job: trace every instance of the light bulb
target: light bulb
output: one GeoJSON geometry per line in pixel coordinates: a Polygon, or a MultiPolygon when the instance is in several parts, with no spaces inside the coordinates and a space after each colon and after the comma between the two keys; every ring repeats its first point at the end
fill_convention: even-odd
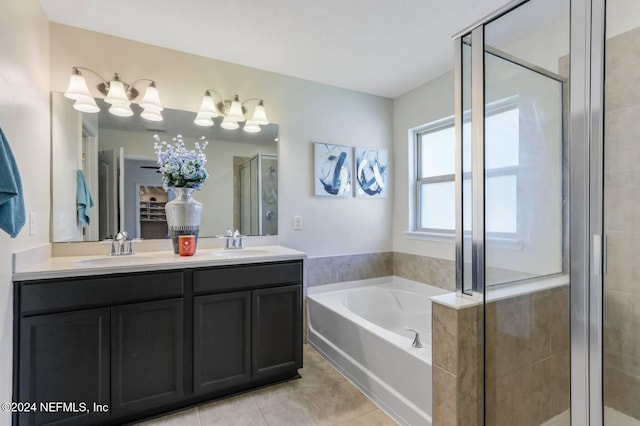
{"type": "Polygon", "coordinates": [[[74,73],[70,77],[69,83],[67,88],[64,94],[64,96],[70,99],[77,100],[84,98],[92,97],[87,85],[85,78],[80,74],[80,72],[74,69],[74,73]]]}
{"type": "Polygon", "coordinates": [[[253,116],[250,121],[251,121],[259,125],[267,125],[270,123],[269,122],[267,118],[265,108],[262,100],[261,99],[257,105],[256,105],[253,116]]]}
{"type": "Polygon", "coordinates": [[[142,100],[139,105],[143,108],[148,110],[152,110],[158,112],[163,110],[160,100],[159,96],[159,92],[155,85],[155,82],[152,82],[147,88],[144,96],[142,100]]]}
{"type": "Polygon", "coordinates": [[[147,120],[156,122],[163,121],[163,119],[162,115],[159,111],[152,109],[147,108],[142,111],[141,116],[143,118],[147,120]]]}
{"type": "Polygon", "coordinates": [[[131,109],[128,105],[117,104],[113,104],[109,109],[109,112],[114,115],[124,117],[129,117],[133,115],[133,111],[131,109]]]}
{"type": "Polygon", "coordinates": [[[247,120],[243,128],[244,131],[248,133],[257,133],[261,131],[261,129],[259,125],[251,120],[247,120]]]}
{"type": "Polygon", "coordinates": [[[85,96],[77,99],[73,106],[73,108],[79,111],[89,113],[96,113],[100,111],[100,109],[96,103],[93,97],[89,96],[85,96]]]}
{"type": "Polygon", "coordinates": [[[205,113],[199,112],[196,117],[194,121],[195,124],[199,126],[206,127],[210,127],[214,125],[213,121],[209,115],[205,113]]]}
{"type": "Polygon", "coordinates": [[[123,82],[119,80],[113,79],[109,84],[109,89],[107,95],[104,100],[106,102],[113,105],[131,105],[126,93],[123,82]]]}
{"type": "Polygon", "coordinates": [[[232,120],[227,116],[223,120],[221,124],[221,127],[228,130],[234,130],[239,128],[239,124],[236,121],[232,120]]]}
{"type": "Polygon", "coordinates": [[[242,110],[242,106],[239,100],[238,95],[235,95],[228,112],[227,117],[231,120],[237,122],[245,120],[242,110]]]}
{"type": "Polygon", "coordinates": [[[219,115],[216,108],[214,99],[212,95],[207,91],[203,97],[202,101],[198,115],[207,116],[212,117],[210,118],[216,117],[219,115]]]}

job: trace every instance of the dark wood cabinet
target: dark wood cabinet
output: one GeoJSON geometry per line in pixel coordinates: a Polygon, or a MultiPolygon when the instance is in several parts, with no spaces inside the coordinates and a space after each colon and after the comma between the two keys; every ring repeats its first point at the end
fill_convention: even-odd
{"type": "Polygon", "coordinates": [[[93,309],[67,313],[58,313],[26,318],[20,322],[20,359],[19,380],[20,384],[18,401],[37,405],[28,407],[28,411],[20,410],[19,419],[21,425],[34,425],[49,424],[65,419],[64,425],[85,425],[99,422],[101,418],[108,417],[108,413],[101,413],[93,411],[93,404],[109,405],[110,357],[109,326],[109,309],[93,309]],[[54,406],[48,412],[39,404],[59,401],[71,404],[67,408],[54,406]]]}
{"type": "Polygon", "coordinates": [[[302,367],[302,339],[301,302],[301,285],[292,285],[265,289],[253,290],[252,332],[253,360],[252,367],[254,380],[278,375],[302,367]]]}
{"type": "Polygon", "coordinates": [[[249,382],[251,378],[251,291],[246,291],[194,297],[194,393],[199,394],[216,391],[249,382]]]}
{"type": "Polygon", "coordinates": [[[118,306],[111,309],[111,410],[114,415],[126,414],[156,407],[178,401],[184,397],[183,384],[183,318],[182,299],[153,302],[149,302],[118,306]]]}
{"type": "Polygon", "coordinates": [[[126,274],[114,274],[89,277],[16,282],[14,294],[14,401],[23,403],[62,402],[68,405],[49,412],[37,411],[13,415],[13,425],[112,425],[132,422],[256,387],[296,377],[302,365],[302,260],[126,274]]]}

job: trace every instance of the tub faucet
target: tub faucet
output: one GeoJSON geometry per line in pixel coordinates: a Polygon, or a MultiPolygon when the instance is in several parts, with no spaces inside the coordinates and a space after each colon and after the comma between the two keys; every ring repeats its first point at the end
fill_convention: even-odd
{"type": "Polygon", "coordinates": [[[410,328],[405,328],[405,330],[410,331],[415,333],[414,339],[412,343],[412,346],[416,348],[422,348],[422,345],[420,340],[420,336],[418,331],[410,328]]]}

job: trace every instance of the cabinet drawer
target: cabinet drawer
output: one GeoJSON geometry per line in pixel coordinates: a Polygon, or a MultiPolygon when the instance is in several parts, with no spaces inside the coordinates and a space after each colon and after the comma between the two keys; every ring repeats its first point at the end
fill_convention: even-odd
{"type": "Polygon", "coordinates": [[[21,282],[21,288],[20,307],[22,315],[38,314],[53,311],[68,310],[94,306],[107,306],[146,300],[177,297],[181,297],[183,293],[183,280],[181,270],[176,272],[132,274],[90,278],[21,282]]]}
{"type": "Polygon", "coordinates": [[[242,265],[195,270],[193,274],[194,294],[199,294],[211,292],[231,290],[239,290],[264,287],[275,285],[298,284],[302,283],[302,262],[298,261],[289,262],[254,265],[242,265]]]}

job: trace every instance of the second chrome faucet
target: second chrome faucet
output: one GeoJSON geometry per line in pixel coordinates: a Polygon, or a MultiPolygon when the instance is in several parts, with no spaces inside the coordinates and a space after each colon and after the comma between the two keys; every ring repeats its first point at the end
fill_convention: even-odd
{"type": "Polygon", "coordinates": [[[128,246],[126,246],[127,238],[127,231],[122,231],[117,234],[115,238],[111,240],[109,255],[110,256],[133,255],[134,253],[133,243],[132,240],[128,240],[128,246]],[[117,242],[117,248],[116,245],[116,240],[117,242]]]}
{"type": "Polygon", "coordinates": [[[234,232],[231,231],[231,228],[228,228],[225,234],[226,242],[225,249],[240,249],[244,248],[244,243],[243,238],[244,236],[240,234],[238,230],[234,232]]]}

